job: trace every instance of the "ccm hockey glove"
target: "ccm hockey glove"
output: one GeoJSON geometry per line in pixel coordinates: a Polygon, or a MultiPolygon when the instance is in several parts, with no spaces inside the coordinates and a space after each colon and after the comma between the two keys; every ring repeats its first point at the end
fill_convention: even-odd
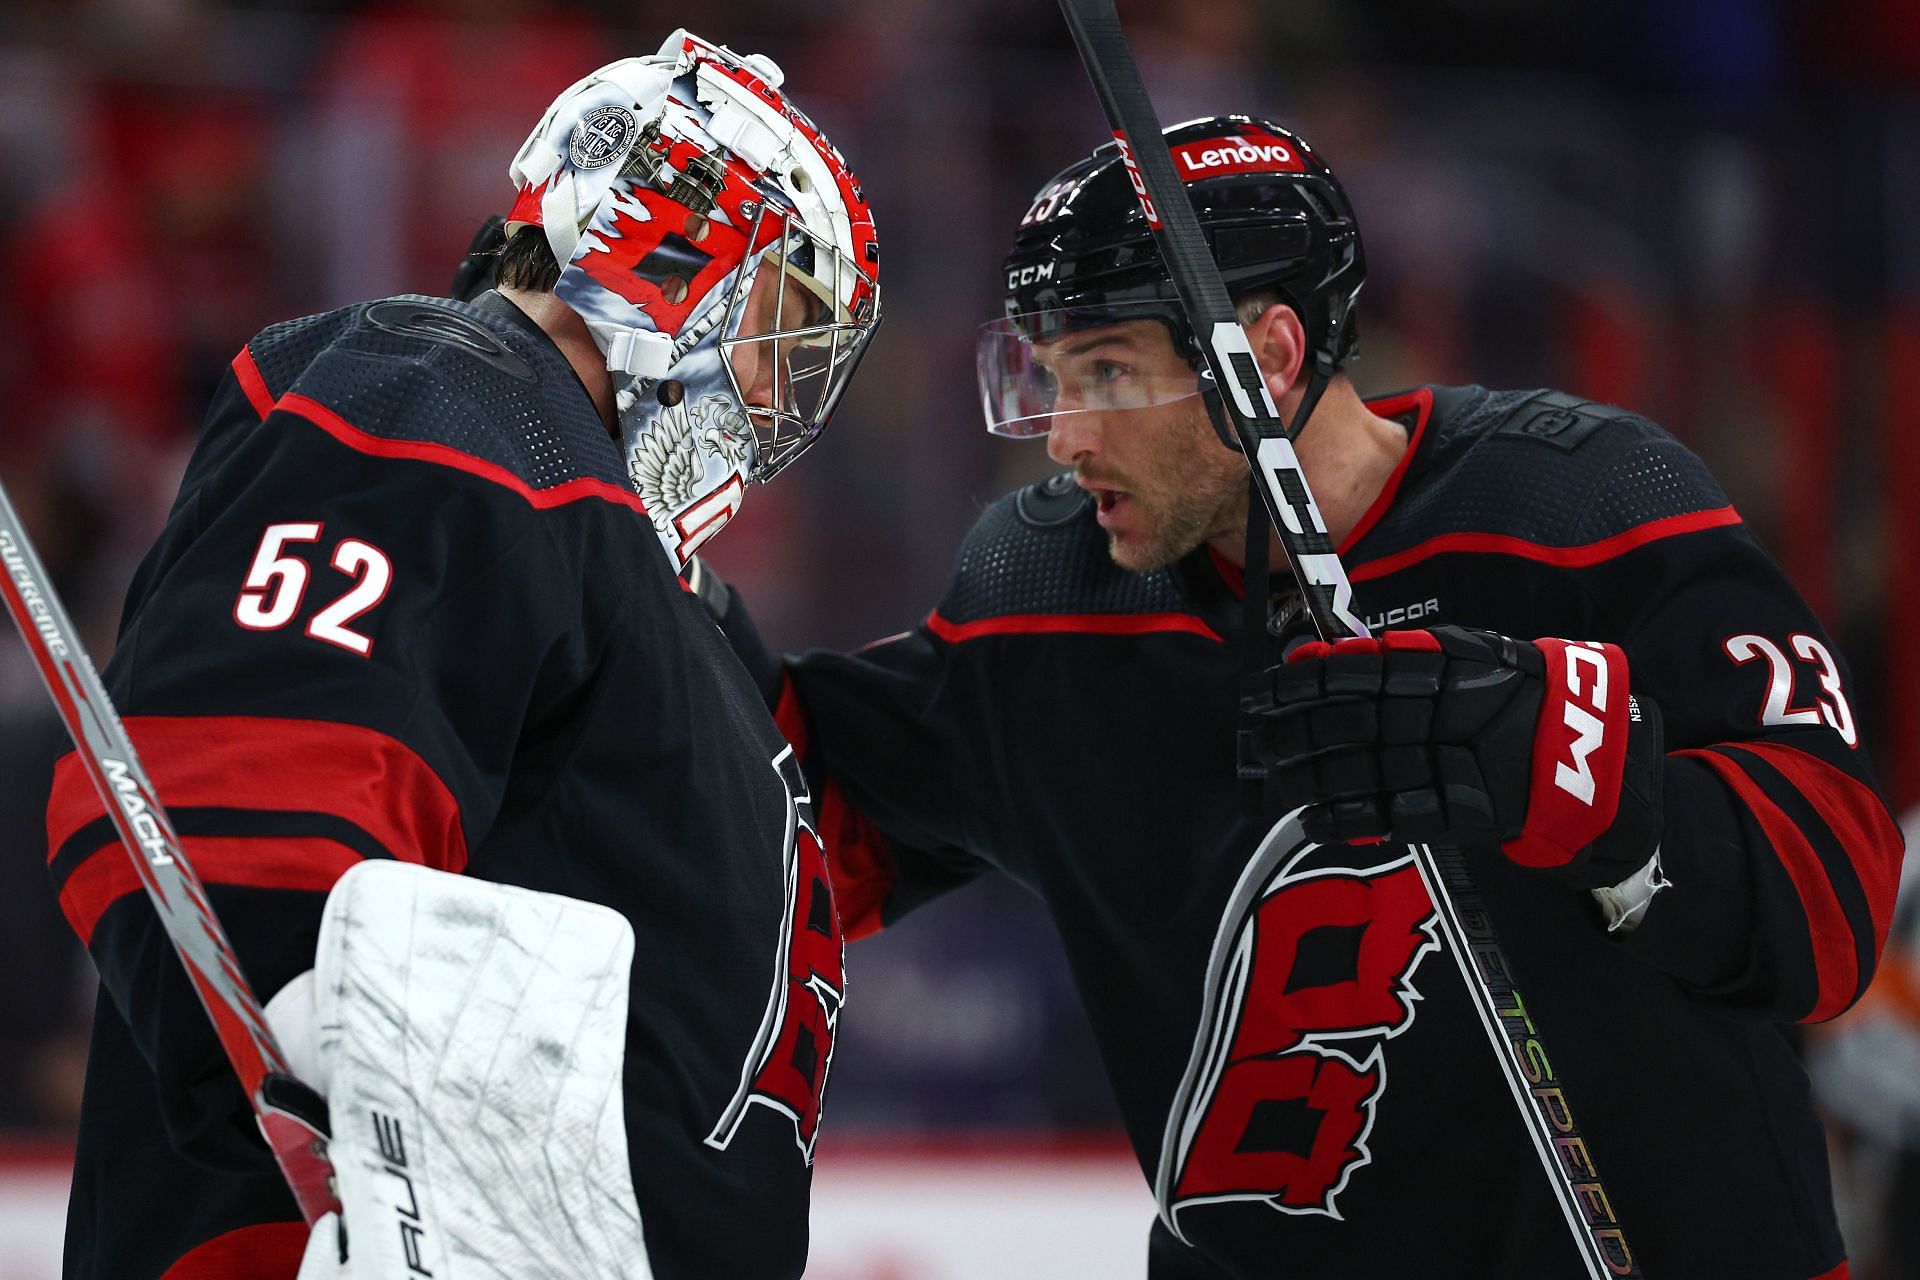
{"type": "Polygon", "coordinates": [[[1647,863],[1660,841],[1663,740],[1658,708],[1630,693],[1626,655],[1615,645],[1546,639],[1530,642],[1447,625],[1427,631],[1389,631],[1375,638],[1300,644],[1282,662],[1248,683],[1242,754],[1267,772],[1267,793],[1307,807],[1301,818],[1309,837],[1328,842],[1391,841],[1466,846],[1495,844],[1518,865],[1554,870],[1581,887],[1615,885],[1647,863]]]}

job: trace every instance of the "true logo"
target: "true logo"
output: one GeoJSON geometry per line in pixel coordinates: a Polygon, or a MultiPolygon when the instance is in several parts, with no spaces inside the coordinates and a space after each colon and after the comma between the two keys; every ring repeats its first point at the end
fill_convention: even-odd
{"type": "Polygon", "coordinates": [[[585,170],[602,168],[624,157],[637,130],[636,118],[629,109],[617,105],[607,105],[590,110],[574,127],[569,140],[569,157],[575,168],[585,170]]]}

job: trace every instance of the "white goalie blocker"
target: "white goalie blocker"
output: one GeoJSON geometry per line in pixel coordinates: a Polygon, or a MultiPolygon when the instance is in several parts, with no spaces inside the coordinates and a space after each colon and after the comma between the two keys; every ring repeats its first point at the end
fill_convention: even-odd
{"type": "Polygon", "coordinates": [[[276,996],[266,1011],[295,1071],[327,1096],[344,1234],[330,1214],[316,1224],[298,1280],[370,1280],[429,1275],[438,1280],[528,1280],[651,1276],[629,1170],[621,1083],[633,935],[622,915],[595,904],[394,862],[368,860],[342,875],[327,899],[314,968],[276,996]]]}

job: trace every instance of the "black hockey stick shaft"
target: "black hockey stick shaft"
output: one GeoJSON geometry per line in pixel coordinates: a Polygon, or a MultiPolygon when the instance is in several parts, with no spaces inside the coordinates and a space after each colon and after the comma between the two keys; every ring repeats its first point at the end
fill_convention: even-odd
{"type": "Polygon", "coordinates": [[[43,679],[84,766],[210,1019],[303,1216],[310,1223],[339,1207],[327,1150],[324,1107],[317,1094],[292,1076],[258,1001],[242,973],[230,943],[115,710],[4,488],[0,483],[0,592],[43,679]]]}
{"type": "MultiPolygon", "coordinates": [[[[1369,634],[1353,611],[1351,586],[1190,204],[1110,0],[1059,0],[1077,47],[1100,100],[1167,270],[1271,516],[1316,627],[1327,641],[1369,634]]],[[[1561,1081],[1556,1076],[1464,858],[1417,845],[1412,847],[1451,952],[1455,955],[1492,1048],[1590,1277],[1640,1275],[1561,1081]]]]}

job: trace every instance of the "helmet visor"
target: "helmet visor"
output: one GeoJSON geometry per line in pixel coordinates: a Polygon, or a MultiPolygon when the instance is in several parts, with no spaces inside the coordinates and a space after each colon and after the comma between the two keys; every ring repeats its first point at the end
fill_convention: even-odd
{"type": "Polygon", "coordinates": [[[1075,413],[1110,413],[1151,408],[1200,395],[1201,376],[1174,334],[1185,331],[1175,312],[1166,303],[1150,301],[1019,313],[981,325],[977,349],[977,376],[988,429],[995,434],[1021,438],[1047,434],[1058,416],[1075,413]]]}

